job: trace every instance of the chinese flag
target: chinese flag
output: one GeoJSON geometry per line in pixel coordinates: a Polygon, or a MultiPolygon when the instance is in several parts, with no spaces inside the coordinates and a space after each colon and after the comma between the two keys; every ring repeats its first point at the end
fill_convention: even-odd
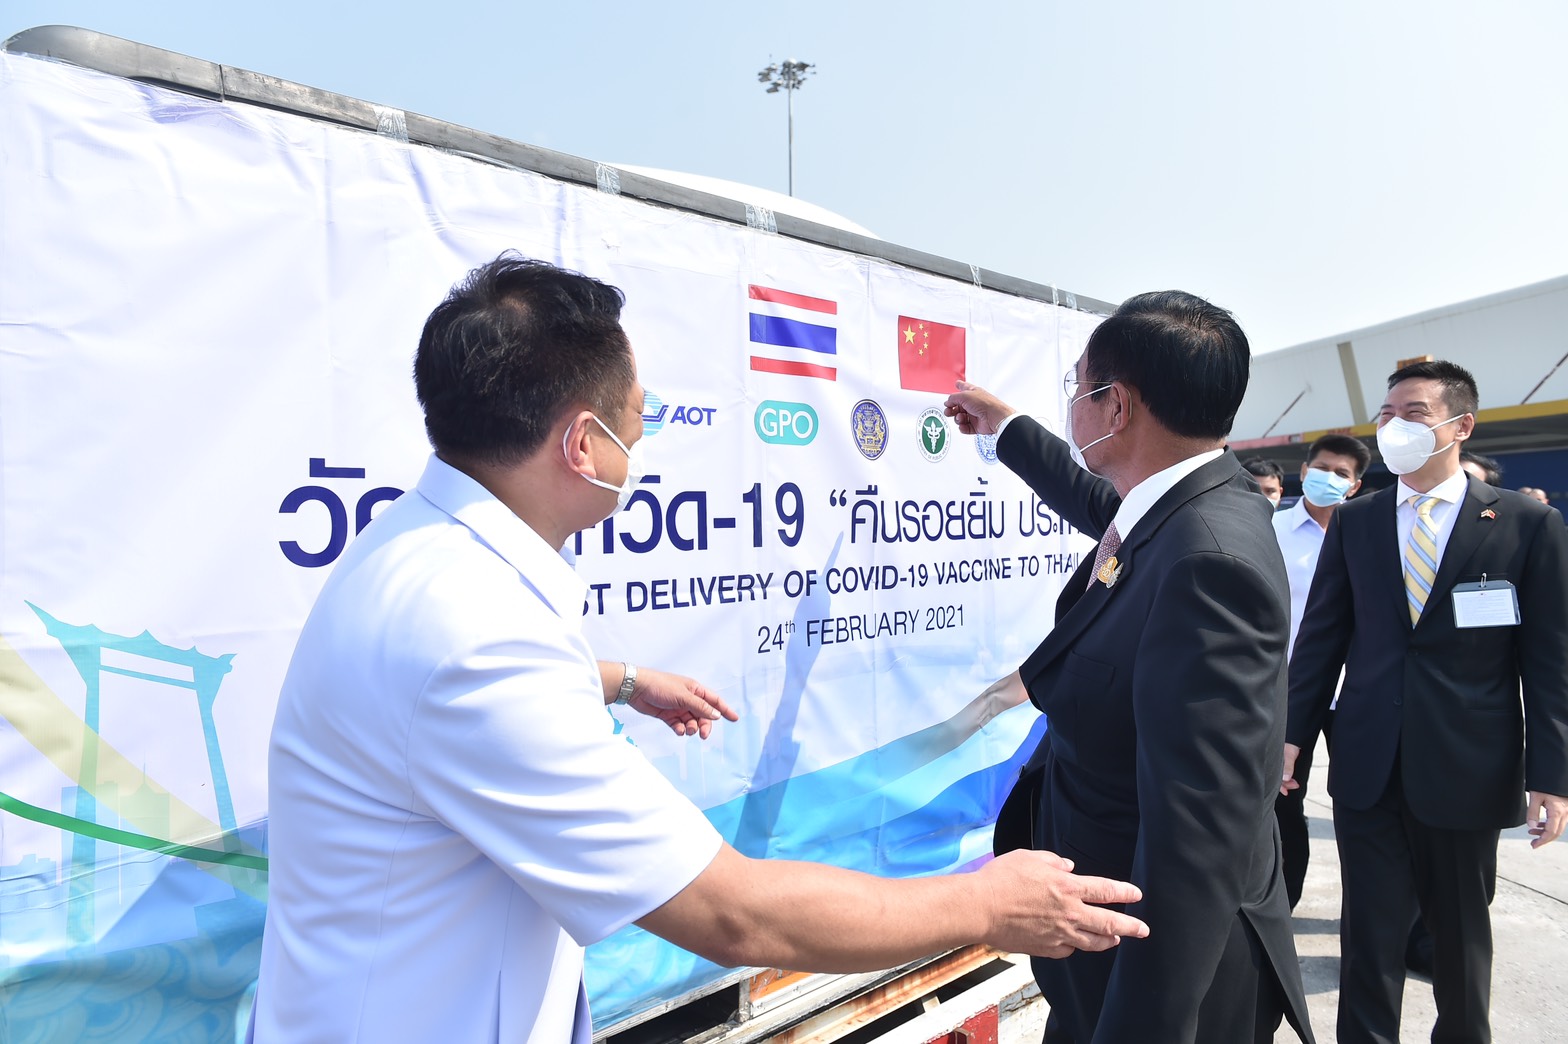
{"type": "Polygon", "coordinates": [[[898,340],[900,384],[903,389],[949,394],[955,390],[955,382],[965,378],[965,328],[900,315],[898,319],[898,340]]]}

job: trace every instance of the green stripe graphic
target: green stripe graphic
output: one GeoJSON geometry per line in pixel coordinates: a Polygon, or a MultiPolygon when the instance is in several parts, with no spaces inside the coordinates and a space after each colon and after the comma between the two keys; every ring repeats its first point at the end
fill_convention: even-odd
{"type": "Polygon", "coordinates": [[[270,861],[265,857],[191,846],[85,821],[23,802],[7,794],[0,793],[0,810],[65,831],[84,835],[112,843],[176,856],[193,861],[225,864],[238,867],[266,871],[270,861]]]}

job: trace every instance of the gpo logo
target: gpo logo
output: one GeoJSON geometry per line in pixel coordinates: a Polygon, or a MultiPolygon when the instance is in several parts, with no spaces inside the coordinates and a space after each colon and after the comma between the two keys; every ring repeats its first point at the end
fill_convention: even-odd
{"type": "Polygon", "coordinates": [[[811,405],[803,403],[766,400],[758,406],[754,419],[756,433],[762,441],[769,444],[799,446],[807,445],[814,440],[819,426],[817,413],[811,405]]]}

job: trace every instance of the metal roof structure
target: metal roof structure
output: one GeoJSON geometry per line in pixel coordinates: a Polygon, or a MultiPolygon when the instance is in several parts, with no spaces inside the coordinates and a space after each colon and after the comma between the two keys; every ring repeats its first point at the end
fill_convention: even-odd
{"type": "Polygon", "coordinates": [[[1475,375],[1482,403],[1469,449],[1491,455],[1568,447],[1568,298],[1568,275],[1462,302],[1255,357],[1248,392],[1233,426],[1232,446],[1244,455],[1260,454],[1285,463],[1300,463],[1314,439],[1329,432],[1343,432],[1371,442],[1387,376],[1405,363],[1426,357],[1457,362],[1475,375]]]}

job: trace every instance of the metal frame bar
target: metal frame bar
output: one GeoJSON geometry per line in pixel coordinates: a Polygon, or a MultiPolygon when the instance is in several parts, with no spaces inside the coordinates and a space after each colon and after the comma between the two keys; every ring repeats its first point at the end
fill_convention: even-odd
{"type": "MultiPolygon", "coordinates": [[[[55,25],[26,29],[4,42],[5,52],[53,59],[112,75],[209,98],[247,103],[376,133],[384,109],[371,103],[231,66],[223,65],[81,28],[55,25]]],[[[773,215],[778,234],[879,259],[1019,297],[1096,314],[1111,314],[1114,304],[782,213],[773,215]]],[[[436,148],[479,161],[540,174],[561,181],[597,187],[599,164],[587,159],[531,145],[413,113],[404,113],[409,142],[436,148]]],[[[621,195],[742,225],[749,225],[747,203],[617,169],[621,195]]]]}

